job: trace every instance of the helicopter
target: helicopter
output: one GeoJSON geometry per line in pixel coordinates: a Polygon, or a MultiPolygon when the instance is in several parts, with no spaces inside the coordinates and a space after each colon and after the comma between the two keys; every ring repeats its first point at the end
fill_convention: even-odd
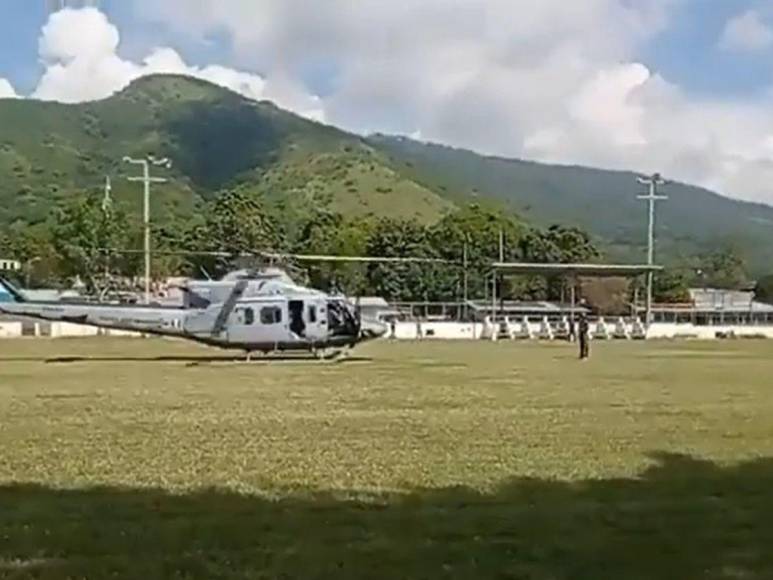
{"type": "Polygon", "coordinates": [[[363,318],[357,305],[346,298],[298,285],[282,269],[269,268],[259,271],[243,270],[229,273],[219,280],[195,280],[179,285],[183,295],[182,306],[93,304],[29,301],[22,292],[6,279],[0,278],[0,313],[54,322],[61,322],[185,339],[214,347],[244,351],[249,361],[253,353],[309,352],[319,358],[337,358],[348,348],[381,337],[387,333],[388,327],[380,321],[363,318]]]}

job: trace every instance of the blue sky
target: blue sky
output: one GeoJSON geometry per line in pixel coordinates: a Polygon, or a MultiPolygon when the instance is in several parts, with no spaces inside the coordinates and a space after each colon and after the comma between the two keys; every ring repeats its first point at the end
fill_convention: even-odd
{"type": "MultiPolygon", "coordinates": [[[[48,19],[48,14],[43,0],[1,0],[5,14],[0,20],[0,76],[9,79],[21,94],[28,94],[33,90],[43,70],[38,57],[38,41],[41,29],[48,19]]],[[[145,54],[155,46],[172,44],[193,63],[228,62],[230,53],[228,39],[215,36],[205,42],[200,39],[193,39],[174,32],[161,23],[149,22],[138,15],[136,6],[125,0],[102,0],[101,8],[119,28],[121,32],[120,54],[135,59],[145,54]]]]}
{"type": "Polygon", "coordinates": [[[773,2],[741,0],[689,0],[679,9],[664,32],[649,41],[641,51],[641,59],[669,80],[677,83],[686,89],[697,93],[741,96],[745,94],[767,90],[773,83],[773,48],[744,54],[741,58],[737,53],[720,50],[718,43],[727,22],[736,15],[750,9],[756,10],[768,17],[773,24],[773,2]]]}
{"type": "Polygon", "coordinates": [[[141,0],[101,0],[101,11],[62,12],[52,17],[44,35],[45,63],[40,60],[38,44],[48,19],[44,0],[0,0],[0,97],[18,95],[72,103],[107,97],[139,75],[162,72],[194,75],[257,99],[269,99],[301,115],[361,133],[376,131],[402,134],[499,155],[643,171],[654,170],[737,197],[773,202],[773,0],[409,0],[141,0]]]}

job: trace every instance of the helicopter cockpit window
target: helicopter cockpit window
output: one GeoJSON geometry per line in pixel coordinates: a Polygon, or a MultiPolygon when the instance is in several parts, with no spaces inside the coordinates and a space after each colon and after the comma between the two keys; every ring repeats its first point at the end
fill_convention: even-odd
{"type": "Polygon", "coordinates": [[[254,312],[252,308],[246,308],[244,312],[244,321],[245,325],[250,326],[254,324],[255,320],[255,316],[254,312]]]}
{"type": "Polygon", "coordinates": [[[328,303],[327,313],[328,315],[328,325],[331,332],[334,336],[347,335],[352,335],[357,333],[357,323],[354,317],[344,302],[340,301],[332,301],[328,303]]]}
{"type": "Polygon", "coordinates": [[[260,319],[262,324],[267,325],[276,324],[281,323],[282,319],[282,310],[278,307],[263,307],[260,312],[260,319]]]}

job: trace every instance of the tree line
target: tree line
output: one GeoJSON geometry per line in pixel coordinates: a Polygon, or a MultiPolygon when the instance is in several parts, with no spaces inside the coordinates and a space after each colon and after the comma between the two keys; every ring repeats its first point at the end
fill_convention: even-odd
{"type": "MultiPolygon", "coordinates": [[[[505,261],[562,263],[593,262],[603,258],[602,251],[589,234],[575,227],[556,225],[545,228],[531,226],[501,208],[472,204],[448,213],[431,226],[414,220],[371,217],[352,218],[320,208],[299,217],[280,203],[271,204],[261,197],[243,191],[231,191],[203,204],[191,218],[174,217],[153,224],[153,273],[158,279],[170,276],[218,276],[239,265],[238,256],[259,252],[384,257],[417,257],[435,259],[450,263],[296,263],[307,283],[322,290],[343,292],[353,295],[377,295],[393,301],[458,301],[463,295],[462,261],[466,261],[469,298],[491,295],[490,265],[502,256],[505,261]],[[230,258],[211,255],[218,252],[230,258]]],[[[0,256],[20,260],[24,285],[66,287],[77,277],[95,294],[119,282],[136,283],[142,271],[142,225],[137,217],[118,204],[106,207],[99,196],[83,196],[65,203],[47,222],[36,226],[12,227],[0,237],[0,256]]],[[[701,275],[703,282],[730,288],[741,284],[746,277],[744,261],[732,252],[724,251],[700,259],[702,269],[691,267],[674,268],[658,276],[655,289],[656,301],[686,301],[687,288],[701,275]]],[[[565,281],[558,277],[525,277],[503,277],[497,281],[497,296],[509,299],[558,300],[564,296],[565,281]]],[[[603,302],[613,292],[629,300],[633,290],[629,285],[583,284],[585,293],[603,302]]]]}

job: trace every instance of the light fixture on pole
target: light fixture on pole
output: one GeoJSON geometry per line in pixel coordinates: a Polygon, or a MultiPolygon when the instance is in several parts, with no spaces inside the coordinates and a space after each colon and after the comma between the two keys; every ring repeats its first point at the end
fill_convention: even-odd
{"type": "Polygon", "coordinates": [[[153,177],[150,174],[150,165],[170,169],[172,165],[171,161],[167,158],[158,159],[151,155],[144,159],[135,159],[127,156],[123,158],[123,162],[135,165],[142,166],[143,172],[142,177],[129,177],[128,180],[132,182],[142,182],[144,186],[143,220],[144,226],[144,245],[145,267],[144,277],[145,289],[145,304],[150,304],[150,298],[151,259],[150,250],[150,187],[151,183],[165,183],[167,180],[163,178],[153,177]]]}
{"type": "MultiPolygon", "coordinates": [[[[656,173],[648,177],[641,177],[636,180],[641,184],[648,186],[648,193],[637,198],[648,202],[648,258],[647,263],[650,267],[654,265],[654,257],[655,233],[654,229],[655,217],[655,205],[657,201],[663,201],[668,199],[668,196],[658,195],[657,188],[668,183],[659,173],[656,173]]],[[[647,275],[646,316],[646,323],[649,328],[652,320],[652,304],[654,273],[650,270],[647,275]]]]}

